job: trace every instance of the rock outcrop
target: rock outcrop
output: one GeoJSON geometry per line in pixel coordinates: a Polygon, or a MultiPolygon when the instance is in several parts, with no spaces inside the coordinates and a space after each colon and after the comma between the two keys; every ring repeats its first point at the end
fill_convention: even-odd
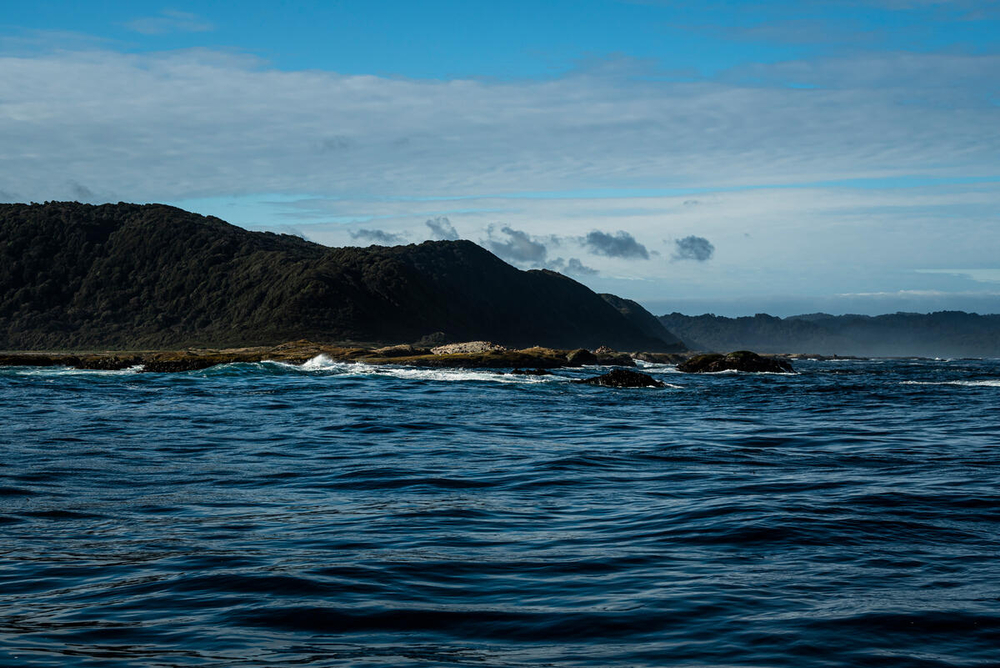
{"type": "Polygon", "coordinates": [[[440,355],[478,353],[509,350],[506,347],[489,341],[471,341],[466,342],[447,344],[435,347],[430,350],[431,354],[440,355]]]}
{"type": "Polygon", "coordinates": [[[721,354],[708,354],[695,356],[677,366],[678,371],[690,373],[716,373],[726,371],[735,371],[759,373],[795,373],[791,364],[785,360],[771,357],[764,357],[749,351],[737,351],[725,355],[721,354]]]}
{"type": "Polygon", "coordinates": [[[596,355],[588,350],[583,348],[579,348],[571,351],[566,355],[568,366],[578,366],[593,365],[598,363],[598,359],[596,355]]]}
{"type": "Polygon", "coordinates": [[[626,369],[615,369],[610,372],[603,375],[581,380],[573,381],[577,383],[607,387],[624,388],[665,387],[664,383],[657,380],[646,374],[626,369]]]}

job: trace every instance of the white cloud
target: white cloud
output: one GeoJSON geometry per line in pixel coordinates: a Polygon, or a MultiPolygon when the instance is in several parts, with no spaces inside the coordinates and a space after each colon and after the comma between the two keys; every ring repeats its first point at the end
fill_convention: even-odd
{"type": "Polygon", "coordinates": [[[925,269],[917,270],[918,273],[933,274],[943,274],[964,277],[980,283],[1000,283],[1000,269],[996,268],[974,268],[972,269],[925,269]]]}
{"type": "Polygon", "coordinates": [[[129,29],[147,35],[155,35],[176,32],[206,32],[214,29],[213,24],[192,13],[170,10],[163,10],[160,15],[133,19],[124,25],[129,29]]]}
{"type": "Polygon", "coordinates": [[[756,185],[916,173],[942,175],[993,173],[1000,148],[1000,108],[985,99],[988,82],[1000,83],[1000,57],[920,56],[773,66],[773,78],[782,80],[803,68],[830,88],[808,91],[725,83],[672,83],[580,75],[546,82],[422,81],[310,71],[288,72],[266,69],[255,59],[204,51],[141,55],[93,52],[0,59],[0,145],[5,159],[19,168],[0,187],[36,198],[60,197],[57,183],[80,182],[127,199],[163,199],[252,192],[397,195],[455,195],[615,187],[756,185]],[[882,86],[892,72],[902,73],[906,85],[882,86]]]}

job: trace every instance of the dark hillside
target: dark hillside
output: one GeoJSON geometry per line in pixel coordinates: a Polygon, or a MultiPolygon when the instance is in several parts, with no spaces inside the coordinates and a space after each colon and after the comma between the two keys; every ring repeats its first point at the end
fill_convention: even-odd
{"type": "Polygon", "coordinates": [[[329,248],[291,236],[246,231],[213,217],[204,217],[164,205],[50,203],[27,205],[0,205],[0,349],[54,349],[100,347],[139,348],[272,344],[291,339],[344,340],[393,343],[413,341],[439,331],[452,340],[489,339],[512,346],[541,345],[564,347],[608,345],[627,350],[662,350],[666,343],[643,332],[588,288],[554,272],[516,270],[472,242],[431,242],[401,247],[329,248]]]}
{"type": "Polygon", "coordinates": [[[672,347],[672,352],[680,352],[686,349],[685,344],[672,333],[664,327],[660,320],[635,301],[622,298],[612,294],[603,293],[599,295],[607,302],[615,308],[647,335],[660,339],[672,347]]]}

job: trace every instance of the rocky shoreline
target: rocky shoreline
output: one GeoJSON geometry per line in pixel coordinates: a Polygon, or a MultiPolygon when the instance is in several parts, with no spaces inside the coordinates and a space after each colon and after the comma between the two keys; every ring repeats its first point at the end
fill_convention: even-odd
{"type": "MultiPolygon", "coordinates": [[[[204,369],[220,364],[270,361],[301,364],[322,354],[334,361],[446,368],[479,368],[548,369],[592,365],[635,366],[632,354],[598,348],[595,352],[583,349],[567,350],[539,347],[513,350],[485,342],[470,342],[431,349],[402,345],[378,348],[372,348],[325,344],[308,341],[296,341],[279,345],[220,349],[190,349],[171,351],[14,352],[0,353],[0,366],[61,366],[89,370],[119,370],[136,367],[143,372],[178,372],[204,369]]],[[[687,355],[667,353],[638,353],[634,359],[671,363],[683,361],[687,355]]]]}
{"type": "Polygon", "coordinates": [[[170,351],[0,352],[0,366],[62,366],[85,370],[119,370],[135,368],[140,372],[168,373],[198,370],[229,363],[255,363],[267,361],[302,364],[321,355],[333,361],[379,365],[397,365],[419,367],[512,369],[511,373],[542,375],[551,369],[589,366],[634,367],[637,361],[677,365],[679,371],[694,373],[711,373],[725,370],[790,373],[794,371],[788,361],[794,356],[761,356],[745,351],[721,355],[700,355],[689,353],[619,352],[603,346],[593,351],[581,348],[572,350],[538,347],[511,349],[486,341],[476,341],[426,348],[406,344],[381,347],[368,347],[328,344],[300,340],[279,345],[220,349],[198,348],[170,351]]]}

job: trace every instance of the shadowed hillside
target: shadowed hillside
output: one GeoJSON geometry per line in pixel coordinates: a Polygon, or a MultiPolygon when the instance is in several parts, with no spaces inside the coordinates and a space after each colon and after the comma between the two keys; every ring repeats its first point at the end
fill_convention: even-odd
{"type": "Polygon", "coordinates": [[[663,326],[659,319],[635,301],[622,298],[612,294],[600,293],[601,297],[615,308],[644,333],[649,336],[666,341],[673,346],[673,351],[679,352],[687,349],[681,340],[663,326]]]}
{"type": "Polygon", "coordinates": [[[291,339],[340,340],[393,343],[411,342],[441,331],[448,340],[488,339],[511,346],[593,347],[604,344],[623,350],[676,351],[677,342],[651,336],[586,287],[556,272],[518,270],[469,241],[433,242],[397,247],[329,248],[291,236],[247,231],[213,217],[205,217],[165,205],[48,203],[0,205],[0,349],[139,348],[272,344],[291,339]]]}
{"type": "Polygon", "coordinates": [[[712,315],[690,316],[674,313],[660,317],[660,322],[693,349],[722,351],[748,349],[769,353],[815,353],[829,355],[955,357],[1000,357],[1000,315],[981,315],[952,311],[927,314],[900,313],[877,316],[813,314],[783,318],[762,314],[751,317],[729,318],[712,315]]]}

